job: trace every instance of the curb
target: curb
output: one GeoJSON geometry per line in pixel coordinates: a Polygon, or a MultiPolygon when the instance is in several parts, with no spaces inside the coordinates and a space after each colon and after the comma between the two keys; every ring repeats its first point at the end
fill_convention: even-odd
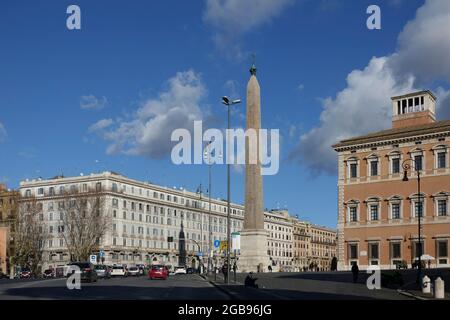
{"type": "Polygon", "coordinates": [[[214,282],[206,280],[216,288],[218,289],[224,293],[228,296],[233,300],[240,300],[237,296],[226,289],[222,286],[219,285],[214,282]]]}
{"type": "Polygon", "coordinates": [[[415,295],[407,291],[406,291],[399,289],[398,288],[397,292],[402,295],[412,298],[416,299],[417,300],[427,301],[432,300],[427,298],[426,298],[415,295]]]}

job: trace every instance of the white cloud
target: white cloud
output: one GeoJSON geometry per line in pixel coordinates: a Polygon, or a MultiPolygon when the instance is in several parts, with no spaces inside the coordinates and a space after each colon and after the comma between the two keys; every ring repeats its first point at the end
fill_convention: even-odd
{"type": "Polygon", "coordinates": [[[81,97],[80,102],[80,108],[86,110],[99,110],[103,109],[106,106],[107,102],[107,100],[105,96],[98,98],[91,94],[92,95],[85,95],[81,97]]]}
{"type": "Polygon", "coordinates": [[[93,124],[89,127],[88,132],[92,133],[93,132],[99,131],[105,129],[113,124],[115,122],[111,119],[102,119],[93,124]]]}
{"type": "Polygon", "coordinates": [[[450,81],[450,1],[446,0],[428,0],[422,7],[417,10],[415,19],[407,23],[403,30],[398,37],[398,44],[396,53],[390,58],[389,67],[395,70],[397,76],[401,77],[406,75],[413,74],[416,78],[418,83],[420,84],[439,79],[450,81]]]}
{"type": "Polygon", "coordinates": [[[0,121],[0,143],[5,141],[7,136],[6,130],[3,124],[0,121]]]}
{"type": "MultiPolygon", "coordinates": [[[[105,124],[108,130],[98,129],[104,139],[110,142],[107,151],[110,154],[120,153],[132,155],[145,155],[154,158],[160,158],[170,153],[172,146],[171,137],[172,131],[178,128],[184,128],[192,130],[194,120],[202,120],[203,113],[200,107],[200,103],[206,93],[206,91],[199,75],[190,69],[189,71],[183,72],[179,72],[175,76],[168,80],[168,86],[167,90],[159,94],[158,98],[146,100],[133,114],[129,119],[117,119],[114,124],[107,118],[100,126],[105,124]]],[[[94,127],[100,123],[97,122],[94,127]]]]}
{"type": "MultiPolygon", "coordinates": [[[[390,97],[415,90],[416,85],[427,81],[441,79],[450,80],[450,32],[450,2],[445,0],[428,0],[417,12],[416,18],[408,23],[398,37],[398,50],[391,55],[379,58],[373,57],[365,69],[361,70],[354,70],[348,75],[346,88],[336,94],[335,98],[328,97],[322,101],[324,109],[320,116],[320,124],[301,136],[298,146],[291,152],[290,158],[307,166],[317,173],[324,172],[334,174],[337,168],[336,161],[336,154],[331,145],[343,139],[368,133],[374,131],[390,128],[391,124],[391,108],[390,97]]],[[[444,100],[439,103],[438,114],[450,114],[450,93],[441,88],[436,93],[444,100]]]]}
{"type": "Polygon", "coordinates": [[[295,2],[292,0],[206,0],[206,7],[203,17],[204,21],[215,27],[217,32],[215,34],[214,39],[219,49],[225,49],[233,51],[237,54],[241,52],[236,42],[237,38],[244,34],[249,32],[269,22],[276,17],[280,15],[282,11],[295,2]]]}

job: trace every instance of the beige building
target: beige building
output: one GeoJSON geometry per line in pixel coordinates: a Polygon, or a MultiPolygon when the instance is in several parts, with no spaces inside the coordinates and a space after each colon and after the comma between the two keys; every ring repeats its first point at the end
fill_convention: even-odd
{"type": "Polygon", "coordinates": [[[331,260],[336,256],[337,238],[336,230],[329,228],[312,224],[309,222],[293,219],[293,233],[294,261],[295,269],[299,271],[304,271],[308,270],[315,271],[327,271],[331,269],[331,260]]]}
{"type": "MultiPolygon", "coordinates": [[[[134,180],[112,172],[73,177],[57,177],[45,180],[40,179],[21,181],[20,192],[23,197],[35,197],[42,205],[42,218],[48,228],[50,239],[45,243],[44,264],[43,269],[64,265],[69,259],[61,232],[64,232],[63,224],[58,207],[65,190],[78,190],[101,189],[105,197],[105,211],[111,216],[111,228],[101,240],[99,248],[105,252],[105,263],[118,264],[143,264],[155,261],[170,265],[179,265],[179,238],[182,224],[186,242],[187,264],[198,266],[199,262],[198,253],[199,249],[205,253],[205,261],[210,248],[213,252],[214,259],[220,266],[224,257],[224,252],[213,246],[215,240],[225,241],[227,236],[227,202],[221,199],[211,199],[211,215],[209,208],[209,200],[207,196],[185,190],[173,189],[134,180]],[[173,237],[173,242],[168,242],[169,237],[173,237]]],[[[264,228],[268,232],[267,245],[274,271],[293,271],[293,222],[287,211],[279,210],[265,211],[264,228]]],[[[244,213],[244,206],[231,203],[231,233],[239,232],[243,229],[244,213]]]]}
{"type": "Polygon", "coordinates": [[[450,121],[435,121],[436,97],[429,91],[421,91],[392,98],[392,128],[363,136],[345,140],[333,146],[338,153],[338,251],[339,269],[344,270],[349,269],[352,262],[356,262],[363,268],[372,265],[377,265],[384,269],[394,268],[401,263],[406,263],[410,267],[415,264],[420,253],[432,256],[429,267],[449,267],[448,240],[450,236],[450,222],[448,204],[450,192],[450,168],[449,163],[450,121]],[[407,171],[408,181],[403,181],[404,173],[403,165],[405,161],[412,167],[407,171]],[[422,224],[420,242],[418,228],[419,218],[422,224]],[[418,190],[417,174],[420,174],[420,194],[418,190]]]}

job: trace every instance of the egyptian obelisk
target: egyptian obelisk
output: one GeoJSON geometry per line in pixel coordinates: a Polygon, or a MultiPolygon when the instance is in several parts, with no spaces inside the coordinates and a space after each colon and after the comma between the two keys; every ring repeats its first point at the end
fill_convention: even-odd
{"type": "Polygon", "coordinates": [[[267,270],[270,261],[267,250],[267,232],[264,228],[264,216],[261,165],[259,151],[259,131],[261,125],[260,87],[256,75],[256,67],[254,62],[250,70],[251,75],[247,87],[246,130],[255,129],[257,138],[256,145],[251,146],[249,143],[256,143],[246,139],[245,147],[246,170],[245,183],[245,204],[244,227],[240,234],[241,240],[240,257],[239,255],[238,265],[240,272],[262,272],[267,270]],[[248,151],[256,151],[256,155],[250,155],[248,151]],[[250,161],[252,156],[258,161],[250,161]]]}

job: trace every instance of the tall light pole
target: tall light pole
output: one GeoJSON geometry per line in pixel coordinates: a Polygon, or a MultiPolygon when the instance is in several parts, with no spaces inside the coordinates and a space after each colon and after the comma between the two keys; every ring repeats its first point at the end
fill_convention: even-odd
{"type": "Polygon", "coordinates": [[[201,183],[197,190],[197,194],[199,194],[200,206],[200,218],[201,222],[200,227],[200,233],[201,245],[198,245],[199,253],[200,256],[200,252],[202,253],[201,258],[199,255],[199,262],[201,270],[201,273],[203,273],[203,229],[203,214],[202,195],[202,186],[201,183]]]}
{"type": "Polygon", "coordinates": [[[420,172],[421,168],[418,167],[418,162],[414,159],[410,158],[403,161],[402,166],[404,170],[404,174],[403,181],[409,181],[408,176],[408,171],[412,166],[407,162],[412,162],[414,165],[417,173],[418,193],[418,201],[419,205],[418,214],[418,240],[419,244],[418,261],[418,270],[416,283],[421,287],[422,285],[422,265],[421,258],[423,251],[423,245],[421,235],[421,220],[424,210],[424,206],[421,200],[420,177],[420,172]]]}
{"type": "MultiPolygon", "coordinates": [[[[212,250],[211,241],[212,237],[211,218],[211,153],[210,146],[212,142],[210,141],[206,146],[205,150],[204,155],[208,162],[208,199],[208,233],[208,262],[207,271],[209,275],[209,273],[211,269],[211,248],[212,250]]],[[[202,222],[202,229],[203,227],[203,220],[202,222]]]]}
{"type": "Polygon", "coordinates": [[[230,258],[231,236],[230,228],[231,226],[231,221],[230,198],[230,165],[229,160],[230,152],[229,148],[230,142],[230,106],[241,103],[241,100],[239,99],[231,101],[228,97],[224,96],[221,102],[227,106],[227,141],[226,145],[227,147],[227,156],[226,154],[227,164],[227,256],[226,254],[227,260],[227,284],[231,283],[230,282],[230,258]]]}

